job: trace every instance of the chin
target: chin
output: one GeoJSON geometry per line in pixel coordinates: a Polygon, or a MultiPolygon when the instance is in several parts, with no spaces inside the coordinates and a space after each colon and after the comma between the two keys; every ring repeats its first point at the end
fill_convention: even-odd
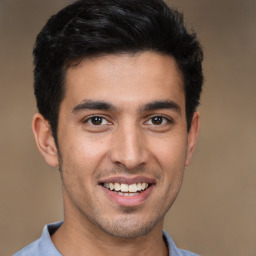
{"type": "Polygon", "coordinates": [[[153,221],[143,222],[140,220],[135,220],[130,218],[124,217],[118,220],[114,221],[108,225],[107,226],[105,222],[104,224],[106,225],[100,225],[101,230],[102,230],[109,235],[110,235],[117,238],[124,239],[135,239],[144,236],[148,234],[152,231],[159,221],[157,220],[153,221]]]}

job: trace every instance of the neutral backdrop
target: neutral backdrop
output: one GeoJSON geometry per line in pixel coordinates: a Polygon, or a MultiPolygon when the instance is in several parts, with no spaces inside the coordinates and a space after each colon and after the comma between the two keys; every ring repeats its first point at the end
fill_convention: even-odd
{"type": "MultiPolygon", "coordinates": [[[[208,256],[256,256],[256,248],[256,112],[256,0],[174,0],[167,2],[184,12],[186,22],[189,28],[195,29],[205,50],[204,70],[206,79],[200,108],[201,116],[201,129],[196,153],[191,166],[186,169],[185,180],[179,197],[167,216],[165,228],[180,247],[208,256]]],[[[49,17],[70,1],[64,0],[0,0],[0,169],[0,256],[11,255],[38,237],[46,223],[54,222],[62,219],[62,209],[61,186],[58,170],[47,166],[37,151],[32,135],[31,128],[32,115],[36,110],[32,89],[33,81],[32,49],[36,36],[49,17]]]]}

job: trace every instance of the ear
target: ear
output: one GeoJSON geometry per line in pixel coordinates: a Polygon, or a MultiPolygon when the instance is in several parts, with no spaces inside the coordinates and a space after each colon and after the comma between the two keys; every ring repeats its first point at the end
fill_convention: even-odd
{"type": "Polygon", "coordinates": [[[195,148],[196,143],[199,130],[200,122],[200,114],[197,112],[195,112],[193,116],[190,129],[188,135],[187,153],[186,160],[186,166],[188,166],[190,164],[195,148]]]}
{"type": "Polygon", "coordinates": [[[37,113],[36,113],[33,118],[32,124],[32,128],[36,142],[38,148],[45,160],[50,166],[57,166],[59,165],[58,154],[57,148],[53,137],[49,123],[41,114],[37,113]]]}

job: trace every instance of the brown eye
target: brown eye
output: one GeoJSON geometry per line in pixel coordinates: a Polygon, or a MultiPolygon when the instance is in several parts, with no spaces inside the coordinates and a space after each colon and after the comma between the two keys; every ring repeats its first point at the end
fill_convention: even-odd
{"type": "Polygon", "coordinates": [[[154,132],[158,132],[160,133],[167,132],[171,129],[174,124],[174,122],[172,118],[168,116],[167,118],[166,115],[155,115],[148,118],[146,122],[144,122],[145,128],[146,128],[154,132]]]}
{"type": "Polygon", "coordinates": [[[91,119],[91,123],[94,125],[98,125],[102,124],[102,118],[100,117],[92,117],[91,119]]]}
{"type": "Polygon", "coordinates": [[[157,126],[161,126],[165,125],[169,123],[171,123],[171,121],[165,117],[160,115],[156,115],[158,116],[154,116],[149,119],[145,124],[150,125],[157,126]]]}
{"type": "Polygon", "coordinates": [[[151,117],[151,121],[153,125],[161,125],[163,122],[163,117],[161,116],[156,116],[152,118],[151,117]]]}
{"type": "Polygon", "coordinates": [[[91,117],[86,121],[90,124],[96,126],[104,125],[108,123],[106,119],[102,117],[98,116],[95,116],[91,117]]]}

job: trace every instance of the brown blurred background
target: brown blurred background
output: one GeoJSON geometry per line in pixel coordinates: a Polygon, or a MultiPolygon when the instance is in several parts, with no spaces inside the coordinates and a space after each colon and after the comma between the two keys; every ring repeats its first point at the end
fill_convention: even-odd
{"type": "MultiPolygon", "coordinates": [[[[206,80],[200,109],[201,115],[201,131],[196,153],[191,166],[187,169],[182,191],[167,217],[165,228],[180,247],[208,256],[256,256],[256,250],[256,99],[256,0],[174,0],[168,2],[184,12],[186,23],[196,31],[205,49],[204,71],[206,80]]],[[[0,256],[11,255],[40,236],[44,224],[62,219],[62,209],[61,186],[58,171],[47,166],[37,151],[32,135],[31,128],[32,115],[36,111],[32,88],[32,50],[35,38],[47,19],[70,1],[64,0],[0,0],[0,161],[0,256]]]]}

